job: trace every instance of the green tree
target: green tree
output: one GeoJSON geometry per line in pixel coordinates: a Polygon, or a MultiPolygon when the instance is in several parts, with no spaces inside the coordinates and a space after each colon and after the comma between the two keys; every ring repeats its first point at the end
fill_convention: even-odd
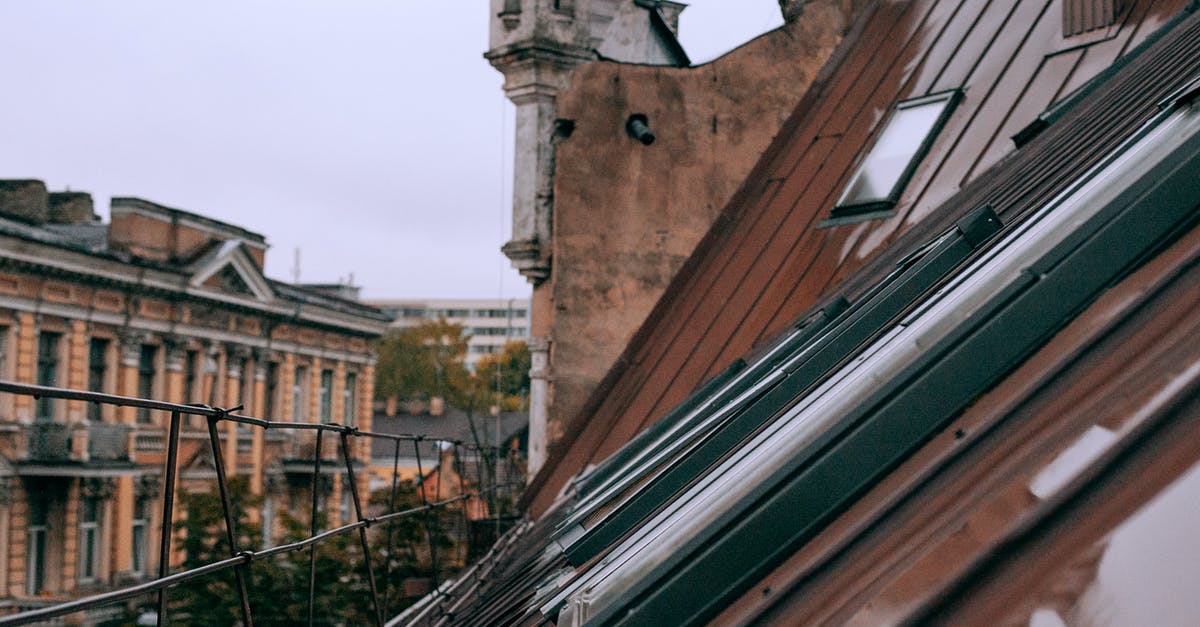
{"type": "Polygon", "coordinates": [[[453,398],[456,391],[468,386],[469,373],[464,365],[470,336],[465,334],[462,325],[448,322],[443,319],[393,331],[380,340],[377,346],[378,359],[376,367],[376,399],[395,397],[403,400],[424,399],[435,396],[453,398]]]}
{"type": "Polygon", "coordinates": [[[506,344],[501,352],[483,356],[476,365],[475,373],[481,386],[493,394],[494,402],[506,411],[515,411],[527,408],[530,385],[531,354],[525,341],[514,341],[506,344]]]}
{"type": "MultiPolygon", "coordinates": [[[[388,614],[394,615],[415,600],[406,597],[403,582],[407,579],[441,580],[460,570],[465,553],[462,509],[457,507],[413,514],[371,527],[368,534],[377,588],[388,614]]],[[[357,531],[333,535],[316,545],[314,611],[315,625],[373,625],[371,600],[357,531]]],[[[256,626],[306,624],[308,613],[310,550],[304,549],[252,562],[247,574],[248,597],[256,626]]],[[[214,485],[208,492],[180,492],[179,501],[187,516],[175,525],[178,542],[185,554],[183,567],[191,569],[230,557],[219,493],[214,485]]],[[[180,624],[232,625],[240,623],[241,616],[234,572],[228,569],[169,589],[172,620],[180,624]]],[[[237,476],[229,480],[228,491],[233,507],[240,549],[258,550],[263,546],[261,525],[250,521],[247,512],[262,505],[262,499],[252,494],[245,476],[237,476]]],[[[371,515],[417,508],[423,503],[412,481],[398,482],[394,497],[390,486],[372,493],[369,503],[371,515]]],[[[294,542],[309,537],[310,523],[282,510],[277,513],[284,531],[277,544],[294,542]]]]}
{"type": "MultiPolygon", "coordinates": [[[[184,551],[183,569],[193,569],[231,556],[226,534],[221,499],[214,485],[212,490],[204,492],[180,491],[179,504],[185,516],[175,524],[175,531],[180,537],[177,543],[184,551]]],[[[177,614],[196,624],[232,624],[240,620],[232,572],[228,571],[185,583],[169,591],[168,596],[172,602],[172,614],[177,614]]],[[[261,527],[249,521],[245,513],[261,502],[249,491],[247,477],[239,476],[229,480],[228,487],[240,547],[261,547],[261,527]]]]}
{"type": "MultiPolygon", "coordinates": [[[[371,624],[369,589],[366,580],[356,533],[334,535],[319,545],[316,552],[315,623],[325,625],[350,625],[371,624]]],[[[248,598],[256,625],[290,625],[305,621],[308,613],[309,550],[301,550],[253,562],[246,573],[248,598]]],[[[175,525],[184,553],[183,568],[195,568],[230,557],[219,493],[214,485],[208,492],[180,492],[180,503],[187,515],[175,525]]],[[[180,624],[232,625],[240,623],[241,613],[234,571],[228,570],[182,584],[169,592],[172,616],[180,624]]],[[[261,506],[262,499],[252,494],[246,477],[238,476],[229,480],[228,489],[236,523],[239,549],[257,550],[263,547],[262,526],[249,520],[247,512],[261,506]]],[[[283,511],[278,513],[285,532],[281,542],[292,542],[309,536],[309,524],[283,511]]]]}

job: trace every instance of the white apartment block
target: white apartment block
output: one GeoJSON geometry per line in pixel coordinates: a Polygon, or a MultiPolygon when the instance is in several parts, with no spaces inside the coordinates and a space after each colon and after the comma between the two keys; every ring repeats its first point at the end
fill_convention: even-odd
{"type": "Polygon", "coordinates": [[[379,308],[396,319],[390,325],[394,328],[406,327],[444,318],[450,322],[463,325],[465,334],[470,335],[466,365],[473,370],[482,355],[500,352],[506,342],[518,340],[527,341],[529,337],[529,299],[439,299],[371,300],[368,304],[379,308]]]}

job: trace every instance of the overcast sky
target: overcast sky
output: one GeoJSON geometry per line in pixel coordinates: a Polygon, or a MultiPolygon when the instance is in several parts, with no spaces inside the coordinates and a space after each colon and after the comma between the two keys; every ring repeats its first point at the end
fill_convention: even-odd
{"type": "MultiPolygon", "coordinates": [[[[255,0],[179,2],[156,0],[0,0],[0,71],[5,85],[0,103],[0,178],[42,178],[52,190],[90,191],[106,219],[110,196],[135,196],[236,224],[264,234],[270,244],[266,274],[291,281],[295,251],[300,250],[300,281],[331,282],[352,276],[367,297],[522,297],[530,290],[497,250],[510,234],[511,107],[501,94],[501,75],[486,64],[488,6],[486,0],[419,2],[412,0],[255,0]]],[[[682,14],[681,37],[694,62],[706,61],[781,23],[776,0],[697,0],[682,14]]]]}

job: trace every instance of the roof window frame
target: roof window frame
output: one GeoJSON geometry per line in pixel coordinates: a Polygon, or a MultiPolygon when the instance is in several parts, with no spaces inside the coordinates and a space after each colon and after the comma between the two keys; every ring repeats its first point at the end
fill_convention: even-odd
{"type": "Polygon", "coordinates": [[[963,96],[962,88],[953,88],[898,102],[885,121],[881,124],[870,145],[856,165],[830,212],[830,216],[820,226],[831,226],[877,218],[890,217],[903,192],[963,96]],[[887,194],[882,196],[851,200],[846,198],[868,166],[871,156],[879,147],[879,143],[899,114],[908,110],[940,103],[942,108],[929,130],[911,155],[887,194]]]}

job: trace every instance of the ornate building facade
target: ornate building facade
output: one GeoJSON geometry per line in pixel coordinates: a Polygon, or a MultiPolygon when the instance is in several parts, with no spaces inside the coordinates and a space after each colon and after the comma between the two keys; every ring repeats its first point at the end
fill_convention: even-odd
{"type": "MultiPolygon", "coordinates": [[[[110,224],[96,218],[89,194],[48,192],[41,180],[0,181],[0,378],[17,382],[240,409],[243,414],[274,420],[339,423],[369,429],[374,370],[373,343],[387,325],[388,317],[378,310],[327,293],[274,281],[263,276],[266,238],[236,226],[136,198],[113,198],[110,224]]],[[[0,594],[11,608],[27,608],[135,581],[157,570],[157,548],[168,415],[150,410],[0,393],[0,594]]],[[[221,423],[223,463],[229,474],[246,476],[250,491],[263,497],[263,508],[250,514],[268,530],[278,525],[275,514],[286,507],[302,511],[311,478],[314,431],[283,433],[221,423]]],[[[184,418],[180,448],[180,486],[186,490],[208,490],[215,475],[206,423],[200,418],[184,418]]],[[[345,519],[343,475],[332,474],[325,503],[331,525],[345,519]]],[[[370,460],[367,446],[353,452],[356,463],[370,460]]]]}

